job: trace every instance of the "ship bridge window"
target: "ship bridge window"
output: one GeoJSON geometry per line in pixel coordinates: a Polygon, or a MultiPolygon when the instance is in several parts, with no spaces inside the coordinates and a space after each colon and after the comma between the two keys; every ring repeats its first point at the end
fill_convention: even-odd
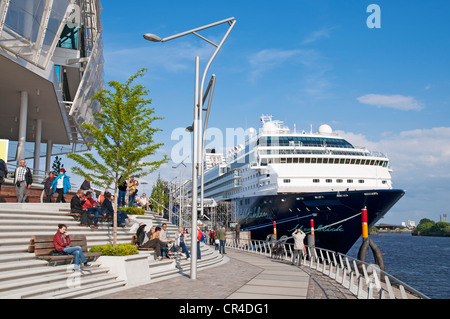
{"type": "Polygon", "coordinates": [[[313,183],[319,183],[320,181],[320,179],[313,179],[313,183]]]}
{"type": "Polygon", "coordinates": [[[345,148],[354,148],[352,144],[343,139],[310,137],[292,136],[263,136],[257,141],[257,145],[266,146],[291,146],[296,145],[310,147],[321,147],[328,146],[326,147],[345,148]]]}
{"type": "Polygon", "coordinates": [[[332,179],[326,179],[326,183],[332,183],[332,179]]]}
{"type": "Polygon", "coordinates": [[[283,183],[291,183],[291,180],[289,179],[283,179],[283,183]]]}

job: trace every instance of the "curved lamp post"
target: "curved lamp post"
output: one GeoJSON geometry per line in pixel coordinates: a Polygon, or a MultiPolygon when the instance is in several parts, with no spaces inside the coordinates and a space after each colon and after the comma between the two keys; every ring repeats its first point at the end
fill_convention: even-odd
{"type": "Polygon", "coordinates": [[[207,64],[203,72],[201,82],[199,82],[199,56],[195,56],[195,83],[194,106],[194,121],[192,126],[193,132],[193,145],[192,186],[192,214],[191,247],[191,263],[190,278],[194,281],[197,277],[197,223],[197,203],[198,177],[201,176],[201,211],[203,215],[203,165],[199,165],[203,162],[205,133],[201,131],[206,131],[207,120],[209,115],[209,111],[215,80],[215,76],[213,75],[206,94],[211,89],[210,99],[207,111],[207,116],[205,120],[205,125],[202,129],[202,119],[203,103],[207,96],[203,96],[203,92],[206,75],[212,62],[223,45],[229,34],[235,25],[236,21],[233,17],[164,38],[148,33],[143,35],[144,39],[154,42],[166,42],[186,35],[193,34],[212,45],[216,47],[214,52],[207,64]],[[229,28],[219,44],[213,42],[197,33],[199,31],[213,27],[225,23],[229,24],[229,28]]]}

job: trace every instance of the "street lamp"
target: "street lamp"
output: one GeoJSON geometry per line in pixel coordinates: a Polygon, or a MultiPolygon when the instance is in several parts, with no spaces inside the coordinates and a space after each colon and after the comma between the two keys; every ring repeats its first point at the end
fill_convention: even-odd
{"type": "Polygon", "coordinates": [[[180,176],[179,183],[180,181],[179,190],[179,214],[178,222],[178,226],[182,226],[182,212],[183,206],[182,208],[184,193],[183,189],[184,187],[184,174],[187,167],[187,165],[183,162],[190,156],[188,155],[177,165],[176,166],[172,166],[172,168],[177,169],[181,164],[185,167],[184,168],[183,170],[180,170],[180,176]]]}
{"type": "MultiPolygon", "coordinates": [[[[203,102],[206,97],[203,97],[203,91],[206,75],[212,62],[223,45],[229,34],[235,25],[236,21],[234,17],[226,19],[174,35],[164,38],[148,33],[143,36],[146,40],[154,42],[164,42],[181,37],[186,35],[193,34],[212,45],[216,47],[214,52],[206,66],[202,76],[201,82],[199,82],[199,56],[195,56],[195,83],[194,106],[194,119],[192,127],[193,131],[193,148],[192,183],[192,220],[191,243],[191,263],[190,278],[194,281],[197,277],[197,219],[197,207],[198,183],[199,171],[203,176],[203,167],[199,168],[199,164],[203,157],[204,139],[204,134],[202,134],[202,120],[203,102]],[[229,24],[229,28],[219,44],[213,42],[197,33],[199,31],[213,27],[225,23],[229,24]]],[[[201,200],[201,210],[203,213],[203,200],[201,200]]],[[[200,182],[203,184],[203,177],[200,182]]]]}

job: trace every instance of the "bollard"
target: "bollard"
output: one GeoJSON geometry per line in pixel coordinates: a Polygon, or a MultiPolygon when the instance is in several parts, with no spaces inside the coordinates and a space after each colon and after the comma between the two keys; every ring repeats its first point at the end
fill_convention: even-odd
{"type": "MultiPolygon", "coordinates": [[[[373,256],[376,264],[383,271],[385,270],[383,257],[381,251],[378,247],[368,236],[368,223],[367,208],[365,207],[361,210],[362,220],[362,237],[363,241],[358,253],[358,259],[365,262],[366,260],[366,256],[369,251],[369,247],[372,251],[373,256]]],[[[380,276],[383,281],[384,278],[384,274],[381,272],[380,276]]]]}
{"type": "Polygon", "coordinates": [[[274,232],[273,231],[274,237],[275,241],[277,238],[276,221],[273,222],[273,226],[274,232]]]}
{"type": "Polygon", "coordinates": [[[363,240],[366,238],[368,238],[368,225],[367,208],[365,207],[361,210],[362,218],[362,234],[363,240]]]}
{"type": "Polygon", "coordinates": [[[309,247],[315,247],[315,240],[314,225],[314,221],[312,218],[310,221],[311,233],[307,235],[307,242],[309,247]]]}

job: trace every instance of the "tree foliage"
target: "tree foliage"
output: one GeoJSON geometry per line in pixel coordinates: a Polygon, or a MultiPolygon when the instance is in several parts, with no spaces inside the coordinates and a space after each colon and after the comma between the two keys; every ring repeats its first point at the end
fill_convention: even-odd
{"type": "Polygon", "coordinates": [[[166,191],[166,187],[165,183],[158,174],[158,178],[155,183],[152,189],[151,196],[152,205],[154,210],[156,210],[159,215],[160,212],[163,216],[164,214],[164,209],[166,205],[169,201],[169,199],[168,195],[166,191]]]}
{"type": "MultiPolygon", "coordinates": [[[[72,168],[72,172],[85,178],[89,178],[93,184],[102,187],[113,188],[118,195],[118,180],[122,174],[126,180],[131,176],[138,178],[150,174],[169,160],[165,154],[161,160],[151,161],[147,159],[154,155],[163,144],[154,142],[154,134],[162,130],[154,127],[154,121],[164,119],[154,115],[154,108],[149,107],[151,100],[147,96],[149,91],[144,86],[139,84],[132,86],[136,79],[143,76],[147,69],[141,69],[123,84],[116,81],[107,82],[109,89],[103,89],[90,98],[96,100],[101,104],[101,112],[93,114],[97,124],[82,124],[86,135],[93,137],[94,141],[88,144],[95,151],[95,155],[91,152],[80,154],[75,152],[67,156],[80,165],[72,168]]],[[[116,236],[116,213],[114,223],[114,245],[116,236]]],[[[117,196],[115,196],[116,201],[115,212],[117,209],[117,196]]]]}
{"type": "Polygon", "coordinates": [[[427,236],[429,235],[432,236],[450,236],[450,223],[446,222],[435,222],[429,219],[425,218],[421,219],[415,230],[415,234],[427,236]]]}

